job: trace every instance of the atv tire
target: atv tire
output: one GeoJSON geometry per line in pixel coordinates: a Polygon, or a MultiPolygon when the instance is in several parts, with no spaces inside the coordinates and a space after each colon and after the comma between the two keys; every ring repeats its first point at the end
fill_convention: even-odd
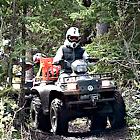
{"type": "MultiPolygon", "coordinates": [[[[29,121],[31,129],[39,129],[43,131],[49,131],[51,128],[49,118],[49,116],[44,115],[42,110],[41,107],[35,105],[34,100],[31,101],[30,112],[29,121]]],[[[40,100],[37,96],[35,100],[39,100],[38,101],[40,100]]]]}
{"type": "Polygon", "coordinates": [[[66,110],[63,103],[60,99],[54,98],[56,99],[52,100],[50,108],[50,119],[52,130],[54,134],[60,134],[58,135],[62,134],[66,134],[68,131],[68,121],[66,115],[66,111],[64,110],[66,110]]]}
{"type": "Polygon", "coordinates": [[[115,95],[115,101],[111,103],[112,108],[113,112],[114,113],[109,114],[108,116],[110,124],[112,129],[119,129],[125,126],[126,124],[125,116],[126,116],[125,106],[124,101],[121,95],[119,94],[121,93],[116,92],[115,95]]]}
{"type": "Polygon", "coordinates": [[[107,125],[107,117],[106,116],[102,116],[98,114],[96,114],[96,115],[91,117],[91,124],[90,128],[91,132],[101,131],[105,129],[107,125]]]}

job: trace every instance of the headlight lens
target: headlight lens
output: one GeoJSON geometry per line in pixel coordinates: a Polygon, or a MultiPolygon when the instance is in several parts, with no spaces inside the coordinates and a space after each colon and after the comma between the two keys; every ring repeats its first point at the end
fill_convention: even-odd
{"type": "Polygon", "coordinates": [[[77,68],[77,72],[87,72],[87,66],[85,65],[78,65],[77,68]]]}
{"type": "Polygon", "coordinates": [[[104,87],[110,87],[114,86],[114,82],[109,80],[103,80],[102,83],[102,87],[106,88],[104,87]]]}

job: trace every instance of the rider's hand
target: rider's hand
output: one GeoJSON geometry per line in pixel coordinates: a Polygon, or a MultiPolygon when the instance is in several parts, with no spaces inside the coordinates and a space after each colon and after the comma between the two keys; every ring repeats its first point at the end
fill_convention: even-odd
{"type": "Polygon", "coordinates": [[[64,60],[60,60],[52,63],[54,64],[52,65],[62,65],[64,62],[64,60]]]}
{"type": "Polygon", "coordinates": [[[60,65],[59,61],[55,62],[53,62],[52,65],[60,65]]]}

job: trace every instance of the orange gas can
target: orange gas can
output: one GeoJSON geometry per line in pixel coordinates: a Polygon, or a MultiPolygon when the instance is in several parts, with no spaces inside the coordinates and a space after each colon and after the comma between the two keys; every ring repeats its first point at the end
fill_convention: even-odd
{"type": "Polygon", "coordinates": [[[52,65],[53,61],[53,58],[51,57],[49,58],[41,58],[40,61],[40,65],[42,65],[42,80],[44,81],[49,80],[53,81],[58,79],[60,68],[60,66],[58,66],[52,65]]]}

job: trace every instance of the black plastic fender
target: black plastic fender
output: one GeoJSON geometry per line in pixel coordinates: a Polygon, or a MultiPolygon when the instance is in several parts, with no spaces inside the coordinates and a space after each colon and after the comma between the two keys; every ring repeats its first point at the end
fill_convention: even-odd
{"type": "Polygon", "coordinates": [[[44,84],[46,85],[41,85],[32,87],[31,89],[31,93],[34,94],[39,94],[41,101],[42,108],[44,113],[45,114],[49,112],[49,103],[50,95],[51,91],[62,92],[61,88],[55,85],[48,85],[44,84]]]}

